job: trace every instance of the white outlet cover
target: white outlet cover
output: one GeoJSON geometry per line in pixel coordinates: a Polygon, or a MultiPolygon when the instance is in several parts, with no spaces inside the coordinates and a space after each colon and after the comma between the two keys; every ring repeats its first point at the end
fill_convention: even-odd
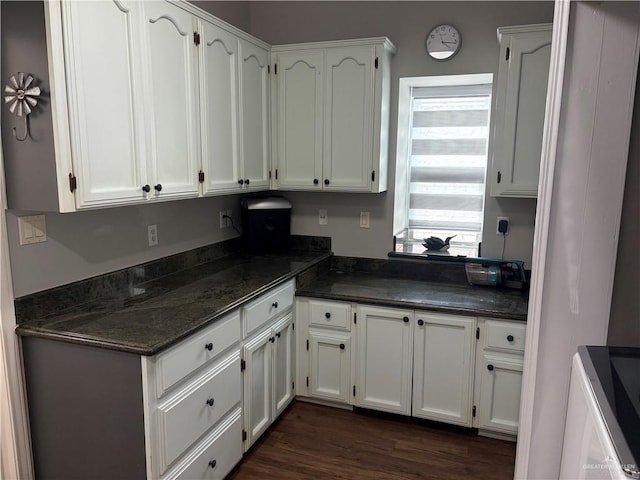
{"type": "Polygon", "coordinates": [[[319,209],[319,225],[328,225],[328,217],[327,210],[325,209],[319,209]]]}
{"type": "Polygon", "coordinates": [[[149,225],[148,228],[148,243],[149,247],[154,246],[158,244],[158,234],[157,225],[153,224],[155,225],[149,225]]]}
{"type": "Polygon", "coordinates": [[[232,221],[233,215],[232,216],[233,211],[230,209],[226,211],[227,218],[226,219],[226,226],[228,227],[232,227],[233,225],[233,219],[232,221]]]}
{"type": "Polygon", "coordinates": [[[227,211],[220,211],[219,214],[219,225],[220,229],[223,229],[227,227],[227,219],[225,218],[226,212],[227,211]]]}

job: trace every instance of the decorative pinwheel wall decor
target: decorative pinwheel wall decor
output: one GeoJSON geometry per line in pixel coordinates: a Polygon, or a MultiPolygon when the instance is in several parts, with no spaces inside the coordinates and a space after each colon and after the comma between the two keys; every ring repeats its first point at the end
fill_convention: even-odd
{"type": "Polygon", "coordinates": [[[13,128],[14,137],[19,141],[24,141],[29,134],[28,116],[38,104],[38,98],[41,93],[39,86],[33,86],[34,78],[30,73],[26,75],[22,72],[18,72],[17,75],[12,75],[9,79],[9,84],[5,85],[4,92],[4,101],[9,107],[9,111],[20,117],[24,117],[25,127],[24,135],[20,138],[16,133],[16,129],[13,128]]]}

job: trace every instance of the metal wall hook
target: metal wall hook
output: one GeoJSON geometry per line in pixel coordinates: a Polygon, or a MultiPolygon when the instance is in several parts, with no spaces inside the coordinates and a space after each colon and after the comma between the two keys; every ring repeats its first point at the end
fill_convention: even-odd
{"type": "Polygon", "coordinates": [[[17,141],[25,141],[29,135],[29,124],[28,117],[38,105],[38,98],[41,94],[40,88],[34,84],[35,78],[29,74],[25,75],[22,71],[17,74],[9,77],[9,84],[5,85],[4,92],[4,101],[8,106],[11,113],[24,118],[25,132],[23,136],[18,136],[16,132],[16,128],[13,128],[13,134],[17,141]]]}
{"type": "Polygon", "coordinates": [[[16,128],[14,126],[12,130],[13,132],[13,136],[19,141],[25,141],[29,135],[29,127],[28,116],[24,116],[24,124],[25,126],[24,131],[24,135],[21,137],[18,136],[16,132],[16,128]]]}

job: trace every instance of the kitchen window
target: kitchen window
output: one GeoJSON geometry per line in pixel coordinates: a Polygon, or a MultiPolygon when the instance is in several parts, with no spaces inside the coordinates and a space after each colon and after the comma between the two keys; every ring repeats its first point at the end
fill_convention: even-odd
{"type": "Polygon", "coordinates": [[[421,253],[426,250],[422,245],[425,238],[432,236],[443,238],[452,237],[448,255],[477,256],[482,236],[486,172],[489,140],[492,81],[492,74],[407,78],[400,79],[398,126],[398,141],[394,225],[396,252],[421,253]]]}

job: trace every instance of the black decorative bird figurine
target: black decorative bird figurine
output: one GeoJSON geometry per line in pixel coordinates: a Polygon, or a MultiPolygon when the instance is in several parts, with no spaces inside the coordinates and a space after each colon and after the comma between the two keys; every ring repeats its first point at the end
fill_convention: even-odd
{"type": "Polygon", "coordinates": [[[450,240],[456,236],[456,235],[448,237],[443,241],[441,238],[433,236],[425,239],[424,240],[423,246],[427,248],[427,250],[438,251],[444,250],[448,250],[450,244],[450,240]]]}

